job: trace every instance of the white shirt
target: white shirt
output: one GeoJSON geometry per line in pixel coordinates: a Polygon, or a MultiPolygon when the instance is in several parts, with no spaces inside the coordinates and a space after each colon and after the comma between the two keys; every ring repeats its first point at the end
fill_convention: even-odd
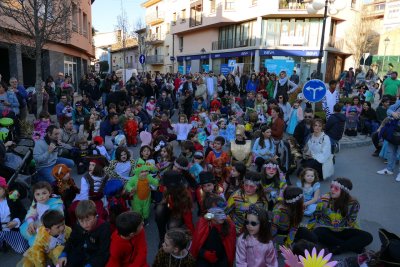
{"type": "Polygon", "coordinates": [[[129,180],[130,171],[131,169],[131,165],[130,161],[125,161],[127,162],[121,162],[117,163],[115,167],[115,171],[118,175],[126,180],[129,180]]]}
{"type": "Polygon", "coordinates": [[[324,111],[325,109],[326,114],[326,118],[328,119],[330,115],[334,113],[334,105],[339,102],[339,94],[338,90],[335,90],[333,93],[328,89],[324,98],[322,102],[323,106],[324,111]]]}
{"type": "Polygon", "coordinates": [[[207,92],[209,97],[212,97],[214,93],[214,81],[213,77],[207,77],[206,82],[207,88],[207,92]]]}
{"type": "MultiPolygon", "coordinates": [[[[81,180],[80,192],[75,198],[73,201],[77,201],[88,200],[89,198],[89,196],[90,186],[85,177],[82,177],[81,180]]],[[[91,175],[91,176],[94,181],[94,192],[98,192],[99,189],[101,185],[103,178],[104,177],[99,177],[91,175]]]]}
{"type": "MultiPolygon", "coordinates": [[[[11,213],[6,199],[2,199],[4,200],[0,200],[0,221],[2,225],[2,231],[9,231],[9,229],[5,225],[11,221],[11,213]]],[[[13,221],[17,222],[17,224],[15,228],[18,228],[20,225],[20,221],[18,218],[14,218],[13,221]]]]}

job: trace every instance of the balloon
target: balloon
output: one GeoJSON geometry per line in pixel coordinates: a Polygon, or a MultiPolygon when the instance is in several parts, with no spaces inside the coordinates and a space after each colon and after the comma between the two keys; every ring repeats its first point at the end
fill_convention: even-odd
{"type": "Polygon", "coordinates": [[[316,14],[318,11],[313,8],[312,4],[308,4],[307,9],[307,13],[310,14],[316,14]]]}
{"type": "Polygon", "coordinates": [[[314,0],[312,4],[313,9],[318,10],[319,10],[325,7],[325,1],[323,0],[314,0]]]}
{"type": "Polygon", "coordinates": [[[339,11],[340,11],[346,8],[347,6],[347,1],[345,0],[336,0],[334,3],[334,7],[339,11]]]}

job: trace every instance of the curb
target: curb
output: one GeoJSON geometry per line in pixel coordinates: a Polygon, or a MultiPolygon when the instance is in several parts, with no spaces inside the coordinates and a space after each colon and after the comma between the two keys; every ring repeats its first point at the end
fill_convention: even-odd
{"type": "Polygon", "coordinates": [[[344,142],[339,142],[340,146],[340,149],[345,148],[353,148],[365,146],[368,146],[372,144],[372,142],[371,138],[366,138],[363,140],[347,140],[344,142]]]}

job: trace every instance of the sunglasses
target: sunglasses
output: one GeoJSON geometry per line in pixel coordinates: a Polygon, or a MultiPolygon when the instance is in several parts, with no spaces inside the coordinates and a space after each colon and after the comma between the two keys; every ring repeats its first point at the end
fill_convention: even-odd
{"type": "Polygon", "coordinates": [[[283,99],[283,97],[278,97],[279,99],[283,99]]]}
{"type": "Polygon", "coordinates": [[[259,222],[252,221],[246,220],[245,220],[245,225],[249,225],[249,224],[254,227],[255,226],[259,225],[259,222]]]}
{"type": "Polygon", "coordinates": [[[305,119],[312,119],[312,116],[304,116],[305,119]]]}
{"type": "Polygon", "coordinates": [[[332,190],[337,192],[340,191],[340,187],[335,185],[331,185],[330,187],[332,190]]]}

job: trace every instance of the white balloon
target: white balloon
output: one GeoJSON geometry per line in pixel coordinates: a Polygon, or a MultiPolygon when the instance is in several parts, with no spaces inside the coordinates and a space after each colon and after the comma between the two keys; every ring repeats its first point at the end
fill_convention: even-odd
{"type": "Polygon", "coordinates": [[[313,9],[318,10],[319,10],[325,7],[325,1],[323,0],[314,0],[312,4],[313,9]]]}
{"type": "Polygon", "coordinates": [[[316,14],[317,12],[318,11],[314,9],[312,5],[313,4],[308,4],[307,9],[307,13],[310,14],[316,14]]]}
{"type": "Polygon", "coordinates": [[[331,6],[329,8],[329,13],[330,15],[334,15],[338,14],[339,11],[335,8],[337,7],[331,6]]]}
{"type": "Polygon", "coordinates": [[[335,8],[339,11],[340,11],[346,8],[347,6],[347,1],[345,0],[336,0],[334,3],[335,8]]]}

